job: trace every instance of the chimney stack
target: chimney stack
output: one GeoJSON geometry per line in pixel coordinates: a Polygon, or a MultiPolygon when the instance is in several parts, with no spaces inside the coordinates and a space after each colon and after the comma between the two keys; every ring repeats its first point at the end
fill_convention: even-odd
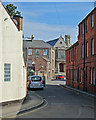
{"type": "Polygon", "coordinates": [[[70,39],[71,38],[70,35],[65,35],[65,42],[68,47],[70,47],[71,46],[70,39]]]}
{"type": "Polygon", "coordinates": [[[34,38],[34,37],[32,34],[31,39],[32,42],[34,38]]]}
{"type": "Polygon", "coordinates": [[[19,15],[15,15],[14,17],[13,15],[14,22],[15,22],[17,27],[19,31],[22,31],[23,27],[23,17],[19,15]]]}

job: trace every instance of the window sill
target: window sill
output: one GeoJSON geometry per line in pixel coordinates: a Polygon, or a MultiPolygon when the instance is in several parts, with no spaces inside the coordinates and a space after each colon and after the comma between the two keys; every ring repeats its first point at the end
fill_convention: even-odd
{"type": "Polygon", "coordinates": [[[76,79],[74,82],[75,83],[77,83],[76,79]]]}
{"type": "Polygon", "coordinates": [[[88,85],[93,86],[94,86],[96,85],[90,84],[88,85]]]}
{"type": "Polygon", "coordinates": [[[93,57],[96,55],[94,54],[92,55],[90,56],[93,57]]]}
{"type": "Polygon", "coordinates": [[[91,25],[91,30],[95,29],[94,28],[94,26],[92,27],[91,25]]]}
{"type": "Polygon", "coordinates": [[[83,85],[85,83],[81,82],[79,83],[83,85]]]}

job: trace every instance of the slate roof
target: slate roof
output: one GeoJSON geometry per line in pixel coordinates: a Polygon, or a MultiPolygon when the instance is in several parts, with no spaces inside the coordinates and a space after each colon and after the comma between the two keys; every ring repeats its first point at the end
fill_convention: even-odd
{"type": "Polygon", "coordinates": [[[33,48],[52,48],[52,46],[42,40],[31,40],[33,41],[29,40],[23,40],[24,48],[30,47],[33,48]]]}
{"type": "Polygon", "coordinates": [[[57,39],[51,40],[46,42],[52,46],[54,46],[59,39],[58,37],[57,39]]]}
{"type": "MultiPolygon", "coordinates": [[[[62,37],[61,35],[59,38],[52,40],[46,42],[52,46],[54,46],[56,44],[60,37],[64,40],[63,38],[62,37]]],[[[64,46],[67,47],[66,42],[65,44],[65,40],[64,42],[64,46]]]]}

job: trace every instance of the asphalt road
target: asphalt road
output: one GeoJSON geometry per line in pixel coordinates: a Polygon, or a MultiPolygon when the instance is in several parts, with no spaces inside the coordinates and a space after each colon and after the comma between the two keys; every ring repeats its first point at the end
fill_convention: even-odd
{"type": "MultiPolygon", "coordinates": [[[[94,118],[94,99],[90,97],[82,95],[83,94],[73,92],[73,91],[68,90],[64,88],[63,88],[57,84],[53,84],[53,81],[51,85],[51,83],[47,84],[44,90],[36,90],[32,92],[34,92],[39,95],[46,100],[46,104],[41,107],[41,108],[34,111],[30,111],[19,116],[16,117],[21,118],[94,118]]],[[[31,94],[31,92],[33,91],[29,91],[29,94],[31,94]]]]}

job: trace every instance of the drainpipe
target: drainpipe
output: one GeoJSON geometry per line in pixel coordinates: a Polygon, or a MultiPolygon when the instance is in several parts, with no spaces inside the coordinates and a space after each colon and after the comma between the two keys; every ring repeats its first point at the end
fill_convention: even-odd
{"type": "Polygon", "coordinates": [[[84,84],[83,89],[85,92],[85,19],[84,21],[84,55],[83,68],[83,80],[84,84]]]}
{"type": "Polygon", "coordinates": [[[73,88],[74,86],[74,46],[73,48],[73,88]]]}

